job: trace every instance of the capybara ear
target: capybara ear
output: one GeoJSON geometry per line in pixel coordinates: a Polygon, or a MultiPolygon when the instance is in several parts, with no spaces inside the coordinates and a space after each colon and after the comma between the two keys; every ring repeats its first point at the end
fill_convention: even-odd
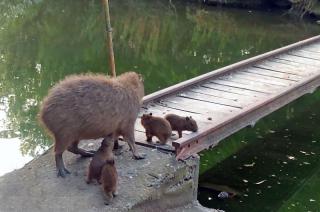
{"type": "Polygon", "coordinates": [[[188,122],[190,118],[188,117],[186,117],[186,119],[188,122]]]}

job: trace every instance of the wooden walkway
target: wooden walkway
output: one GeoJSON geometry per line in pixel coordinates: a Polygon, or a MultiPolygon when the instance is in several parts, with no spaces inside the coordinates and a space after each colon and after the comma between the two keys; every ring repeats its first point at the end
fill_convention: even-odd
{"type": "Polygon", "coordinates": [[[154,115],[163,116],[169,113],[173,113],[184,116],[192,116],[198,123],[199,131],[195,133],[184,132],[183,137],[179,139],[177,135],[173,136],[166,146],[154,145],[157,138],[153,137],[153,144],[147,143],[144,129],[140,123],[140,117],[136,123],[136,142],[139,144],[159,148],[168,151],[175,151],[178,159],[182,159],[215,145],[221,140],[243,128],[254,123],[263,117],[280,108],[301,96],[307,93],[313,92],[320,84],[320,35],[282,48],[245,60],[186,81],[146,96],[140,114],[152,112],[154,115]]]}

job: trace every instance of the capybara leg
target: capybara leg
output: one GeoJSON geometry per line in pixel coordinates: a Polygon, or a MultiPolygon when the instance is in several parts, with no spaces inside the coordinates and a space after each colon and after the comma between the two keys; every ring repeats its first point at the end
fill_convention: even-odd
{"type": "Polygon", "coordinates": [[[166,136],[160,136],[158,137],[161,145],[162,145],[166,144],[167,140],[165,137],[166,136]]]}
{"type": "Polygon", "coordinates": [[[78,142],[74,142],[69,148],[68,146],[68,151],[69,151],[75,154],[79,154],[84,157],[92,157],[94,155],[95,151],[87,151],[78,147],[78,142]]]}
{"type": "Polygon", "coordinates": [[[70,174],[70,171],[66,169],[63,161],[62,154],[63,153],[58,153],[60,154],[55,154],[55,158],[57,171],[57,176],[59,177],[63,177],[63,178],[67,175],[65,174],[70,174]]]}
{"type": "Polygon", "coordinates": [[[182,136],[182,131],[178,131],[179,138],[183,137],[182,136]]]}
{"type": "Polygon", "coordinates": [[[139,154],[136,149],[134,136],[134,132],[132,129],[132,133],[131,131],[128,135],[123,135],[124,139],[128,144],[133,154],[134,158],[138,160],[141,159],[143,159],[147,156],[144,154],[139,154]]]}
{"type": "Polygon", "coordinates": [[[123,147],[123,145],[120,145],[118,141],[118,140],[117,138],[114,142],[114,145],[113,150],[121,150],[123,147]]]}
{"type": "Polygon", "coordinates": [[[152,142],[152,133],[151,135],[150,131],[146,130],[147,143],[148,142],[152,142]]]}
{"type": "Polygon", "coordinates": [[[108,205],[111,204],[112,198],[113,200],[113,196],[112,192],[109,192],[105,194],[105,197],[106,199],[104,203],[106,204],[104,205],[108,205]]]}
{"type": "Polygon", "coordinates": [[[92,182],[92,177],[90,173],[90,170],[87,176],[86,183],[89,184],[92,182]]]}
{"type": "Polygon", "coordinates": [[[150,135],[148,136],[147,137],[147,142],[152,142],[152,136],[150,135]]]}

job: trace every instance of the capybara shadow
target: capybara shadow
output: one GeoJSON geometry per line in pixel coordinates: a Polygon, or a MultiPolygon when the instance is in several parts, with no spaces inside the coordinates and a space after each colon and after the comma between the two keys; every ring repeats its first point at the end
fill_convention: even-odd
{"type": "Polygon", "coordinates": [[[171,135],[172,130],[171,129],[170,123],[165,119],[160,117],[154,116],[153,116],[151,112],[150,114],[143,114],[143,116],[141,118],[141,123],[144,128],[145,128],[146,132],[147,141],[150,142],[152,142],[152,137],[155,136],[157,137],[162,145],[166,144],[168,139],[171,135]]]}
{"type": "Polygon", "coordinates": [[[186,130],[187,131],[197,132],[198,128],[196,121],[190,116],[189,118],[188,116],[186,117],[179,116],[175,114],[167,114],[165,117],[165,119],[170,123],[172,130],[173,131],[177,131],[180,139],[182,136],[182,131],[186,130]]]}
{"type": "Polygon", "coordinates": [[[94,180],[101,184],[100,179],[101,175],[101,171],[103,166],[106,162],[108,160],[113,160],[113,151],[112,153],[114,143],[111,139],[113,138],[107,139],[105,137],[101,143],[101,145],[97,151],[94,155],[89,165],[88,170],[86,182],[89,184],[90,183],[94,180]]]}
{"type": "Polygon", "coordinates": [[[128,72],[112,78],[99,74],[70,75],[51,88],[48,95],[43,101],[39,114],[39,118],[48,131],[53,137],[55,142],[54,146],[56,166],[58,170],[58,176],[65,177],[69,172],[65,167],[62,156],[63,152],[67,149],[71,152],[85,156],[93,156],[93,152],[88,151],[78,148],[79,141],[85,139],[92,139],[105,138],[111,134],[115,138],[122,135],[132,151],[135,158],[140,159],[145,158],[138,153],[135,146],[134,129],[134,125],[137,118],[144,93],[143,81],[140,75],[134,72],[128,72]]]}
{"type": "Polygon", "coordinates": [[[114,161],[113,159],[109,159],[111,160],[107,160],[103,166],[101,174],[101,179],[100,179],[106,200],[105,199],[105,204],[108,205],[110,204],[113,198],[117,195],[116,190],[117,190],[118,176],[114,161]]]}

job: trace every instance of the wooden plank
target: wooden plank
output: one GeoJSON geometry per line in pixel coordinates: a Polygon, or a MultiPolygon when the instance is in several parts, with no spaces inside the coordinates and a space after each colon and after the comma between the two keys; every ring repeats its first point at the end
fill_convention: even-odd
{"type": "Polygon", "coordinates": [[[268,76],[264,76],[251,73],[242,72],[238,71],[237,73],[237,77],[244,79],[261,82],[271,85],[277,85],[283,87],[285,87],[291,85],[293,82],[286,79],[281,79],[268,76]]]}
{"type": "Polygon", "coordinates": [[[290,61],[296,63],[296,64],[305,65],[316,67],[319,67],[320,63],[320,61],[315,60],[307,58],[303,58],[298,56],[286,54],[283,54],[275,57],[283,60],[285,60],[290,61]]]}
{"type": "Polygon", "coordinates": [[[242,101],[243,100],[243,96],[242,94],[238,94],[230,93],[227,91],[223,91],[215,90],[210,88],[200,87],[202,86],[198,86],[190,89],[187,89],[191,92],[192,92],[209,95],[222,98],[231,100],[239,102],[240,104],[244,103],[248,101],[255,101],[257,97],[252,96],[250,99],[248,95],[246,98],[246,100],[242,101]]]}
{"type": "Polygon", "coordinates": [[[320,53],[320,46],[315,45],[315,43],[313,43],[313,45],[304,46],[303,49],[303,50],[308,51],[315,52],[316,53],[320,53]]]}
{"type": "MultiPolygon", "coordinates": [[[[271,84],[264,82],[259,81],[259,78],[253,79],[249,79],[241,77],[241,73],[235,72],[234,74],[222,77],[217,78],[219,79],[226,80],[231,82],[235,82],[246,85],[251,85],[255,87],[257,90],[257,88],[262,89],[268,89],[273,90],[275,91],[284,87],[286,87],[286,86],[275,84],[271,84]]],[[[270,81],[271,80],[267,81],[270,82],[270,81]]]]}
{"type": "Polygon", "coordinates": [[[182,116],[190,116],[195,117],[198,119],[205,119],[205,116],[202,115],[197,113],[192,113],[180,110],[169,108],[168,108],[156,103],[151,102],[148,104],[143,106],[140,111],[139,116],[142,116],[142,114],[148,113],[152,112],[151,113],[161,116],[172,113],[175,114],[182,116]]]}
{"type": "Polygon", "coordinates": [[[300,68],[296,66],[293,66],[288,64],[280,63],[274,60],[275,61],[265,61],[261,63],[253,65],[253,67],[259,68],[276,71],[283,73],[300,76],[303,76],[301,77],[308,75],[308,73],[304,71],[300,68]]]}
{"type": "Polygon", "coordinates": [[[200,114],[205,115],[210,114],[210,112],[206,110],[198,110],[189,105],[183,105],[175,103],[159,101],[159,102],[156,103],[164,107],[168,108],[182,111],[196,114],[200,114]]]}
{"type": "Polygon", "coordinates": [[[220,85],[231,86],[229,87],[239,88],[251,91],[258,93],[266,94],[270,94],[274,92],[267,89],[268,88],[258,87],[257,85],[251,84],[246,84],[238,82],[234,82],[225,80],[216,79],[209,82],[211,83],[220,85]]]}
{"type": "Polygon", "coordinates": [[[320,51],[319,53],[311,52],[306,51],[302,49],[298,50],[296,50],[288,53],[293,55],[305,57],[313,59],[320,61],[320,51]]]}
{"type": "Polygon", "coordinates": [[[172,103],[184,106],[185,107],[190,107],[198,111],[205,110],[203,111],[214,112],[227,113],[240,110],[240,108],[232,107],[233,106],[222,105],[210,102],[206,102],[198,100],[193,99],[189,99],[177,96],[173,96],[171,97],[166,98],[162,100],[161,99],[161,103],[172,103]]]}
{"type": "Polygon", "coordinates": [[[313,53],[304,52],[298,51],[291,51],[286,54],[291,55],[299,57],[305,58],[309,60],[314,60],[320,62],[320,56],[318,56],[313,53]]]}
{"type": "Polygon", "coordinates": [[[254,97],[258,97],[265,96],[266,94],[255,92],[248,90],[245,89],[232,87],[224,85],[220,85],[211,83],[207,83],[200,86],[202,87],[214,89],[220,91],[225,91],[230,93],[237,94],[245,96],[254,97]]]}
{"type": "Polygon", "coordinates": [[[221,108],[211,107],[210,108],[198,103],[196,106],[191,104],[194,104],[194,102],[187,102],[190,104],[186,104],[186,102],[177,102],[165,101],[161,101],[161,103],[158,103],[166,107],[176,109],[188,111],[197,111],[203,115],[204,116],[208,117],[212,117],[213,115],[219,117],[223,117],[234,111],[234,109],[233,108],[228,110],[222,110],[221,108]]]}
{"type": "Polygon", "coordinates": [[[238,108],[243,108],[243,105],[239,104],[238,102],[234,100],[230,100],[217,97],[212,96],[205,94],[196,93],[188,91],[178,94],[179,97],[188,98],[202,101],[222,105],[238,108]]]}
{"type": "Polygon", "coordinates": [[[316,42],[320,40],[320,36],[317,36],[310,38],[290,45],[271,51],[245,60],[225,67],[194,78],[177,84],[161,90],[146,96],[143,98],[143,102],[148,102],[153,100],[176,92],[187,87],[194,85],[202,81],[206,80],[215,76],[218,76],[228,72],[233,71],[236,69],[243,68],[255,62],[257,62],[274,56],[280,54],[289,50],[292,50],[302,46],[305,45],[316,42]]]}
{"type": "Polygon", "coordinates": [[[317,70],[316,66],[312,66],[307,64],[302,64],[298,62],[292,61],[286,60],[288,59],[274,58],[274,62],[282,64],[290,65],[290,66],[294,67],[294,69],[299,71],[300,73],[300,75],[306,76],[310,76],[317,72],[317,70]]]}
{"type": "Polygon", "coordinates": [[[248,68],[250,69],[239,70],[242,72],[256,74],[258,75],[271,77],[280,79],[284,79],[289,80],[293,82],[297,82],[303,78],[300,76],[289,74],[281,72],[280,72],[273,70],[257,68],[248,68]]]}

